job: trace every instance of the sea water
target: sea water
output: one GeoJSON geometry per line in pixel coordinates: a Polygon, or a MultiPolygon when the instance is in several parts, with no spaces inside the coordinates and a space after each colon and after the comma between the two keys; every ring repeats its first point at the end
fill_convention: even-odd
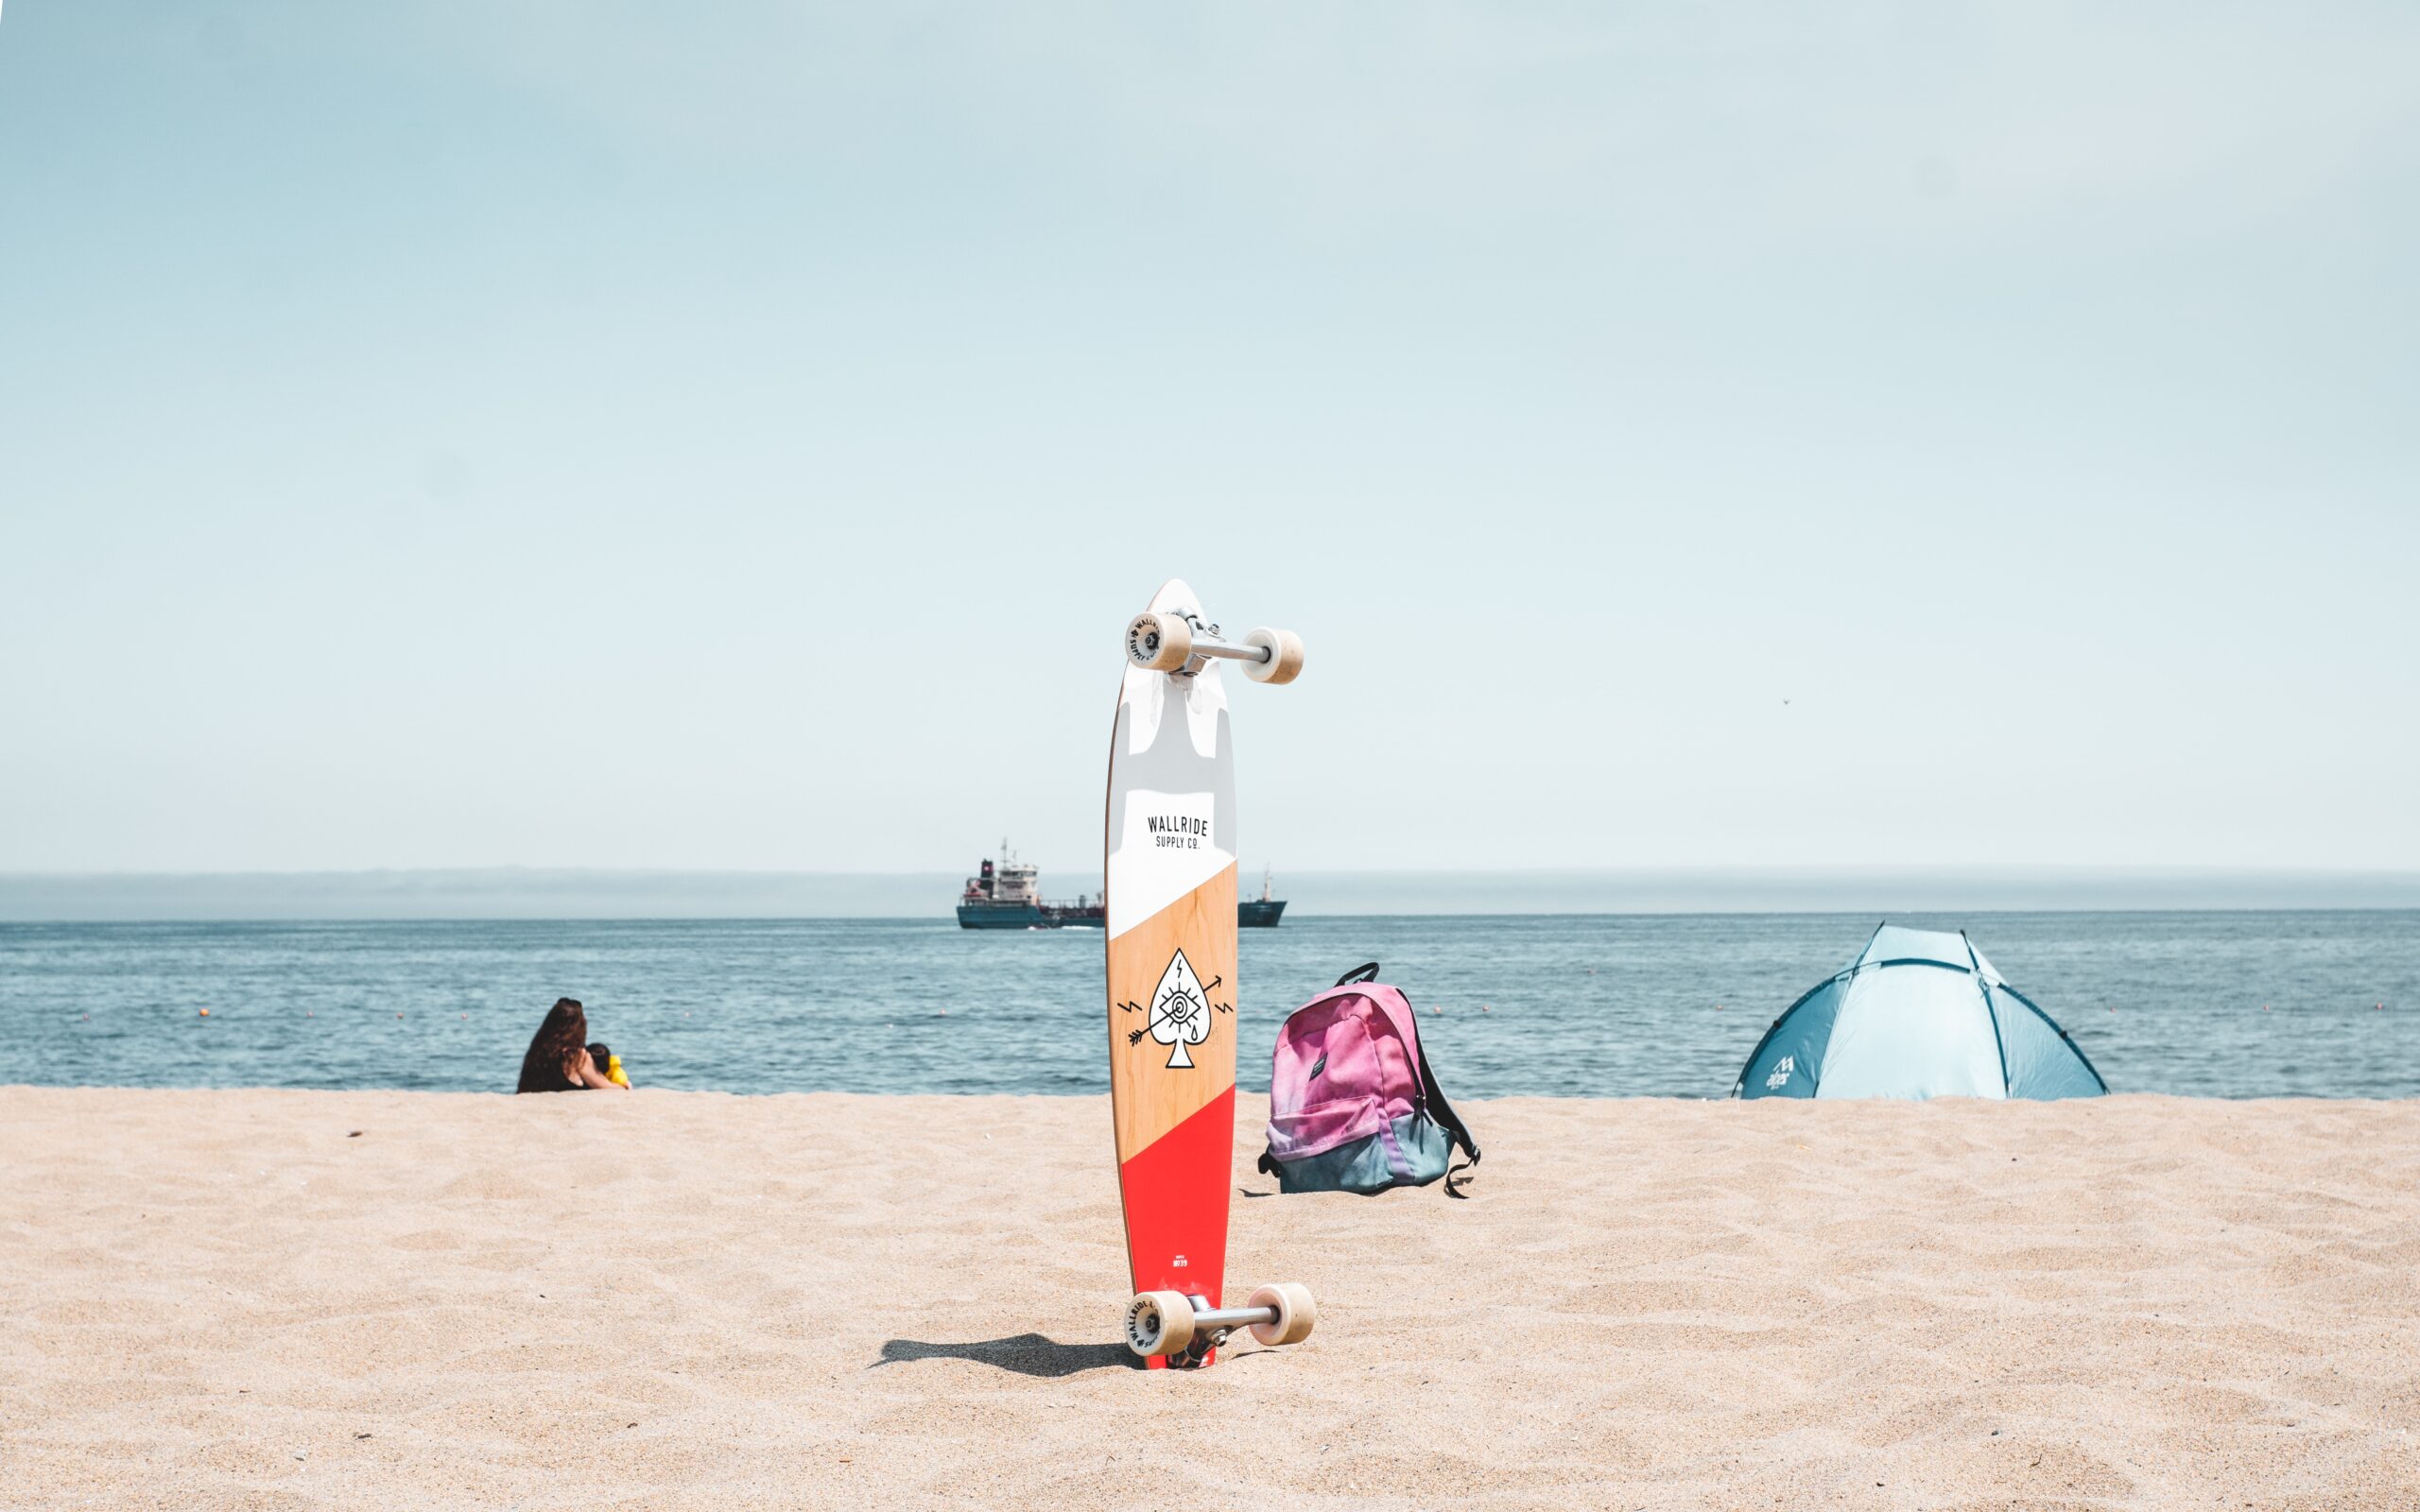
{"type": "MultiPolygon", "coordinates": [[[[0,925],[0,1084],[511,1090],[527,1040],[557,995],[576,996],[640,1085],[735,1091],[1094,1093],[1105,1090],[1103,937],[1098,930],[969,932],[944,920],[792,920],[0,925]]],[[[1241,932],[1238,1082],[1265,1090],[1273,1034],[1284,1014],[1358,963],[1375,958],[1416,1005],[1438,1076],[1452,1095],[1726,1095],[1757,1038],[1797,996],[1855,958],[1876,920],[1863,915],[1290,917],[1277,929],[1241,932]]],[[[2420,912],[2366,912],[2004,913],[1893,921],[1968,930],[1979,951],[2074,1036],[2114,1091],[2226,1096],[2420,1096],[2420,912]]]]}

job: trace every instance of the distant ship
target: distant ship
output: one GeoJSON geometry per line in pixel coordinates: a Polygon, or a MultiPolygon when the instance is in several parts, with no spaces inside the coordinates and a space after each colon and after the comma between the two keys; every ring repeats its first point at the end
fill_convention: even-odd
{"type": "Polygon", "coordinates": [[[956,907],[960,926],[970,929],[1017,929],[1105,926],[1105,904],[1099,901],[1082,895],[1074,902],[1048,902],[1040,898],[1037,866],[1014,861],[1004,839],[997,866],[991,858],[982,861],[978,875],[969,879],[956,907]]]}
{"type": "MultiPolygon", "coordinates": [[[[969,878],[956,906],[960,927],[971,929],[1020,929],[1105,926],[1105,903],[1085,895],[1071,902],[1047,902],[1040,897],[1037,866],[1014,860],[1004,839],[999,860],[984,859],[977,876],[969,878]]],[[[1275,927],[1280,921],[1287,902],[1270,897],[1270,875],[1266,868],[1260,899],[1238,901],[1238,927],[1275,927]]]]}
{"type": "Polygon", "coordinates": [[[1238,927],[1274,927],[1278,925],[1287,903],[1285,900],[1276,900],[1271,897],[1270,872],[1265,868],[1262,892],[1258,900],[1238,900],[1238,927]]]}

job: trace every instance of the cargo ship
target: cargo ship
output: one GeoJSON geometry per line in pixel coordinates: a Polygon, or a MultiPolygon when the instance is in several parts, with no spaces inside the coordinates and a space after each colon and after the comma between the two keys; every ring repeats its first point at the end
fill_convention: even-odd
{"type": "MultiPolygon", "coordinates": [[[[998,860],[982,860],[977,876],[969,878],[957,904],[958,922],[966,929],[1023,929],[1078,927],[1105,928],[1105,902],[1084,895],[1071,902],[1044,901],[1040,895],[1037,866],[1015,861],[1004,839],[998,860]]],[[[1238,900],[1238,927],[1275,927],[1280,921],[1287,902],[1271,898],[1270,874],[1266,868],[1259,900],[1238,900]]]]}
{"type": "Polygon", "coordinates": [[[1047,902],[1040,897],[1037,866],[1014,860],[1004,839],[998,862],[985,858],[977,876],[969,878],[957,904],[957,916],[961,927],[971,929],[1018,929],[1105,926],[1105,903],[1084,895],[1073,902],[1047,902]]]}
{"type": "Polygon", "coordinates": [[[1266,868],[1259,900],[1238,900],[1238,927],[1274,927],[1279,924],[1287,901],[1272,899],[1270,873],[1266,868]]]}

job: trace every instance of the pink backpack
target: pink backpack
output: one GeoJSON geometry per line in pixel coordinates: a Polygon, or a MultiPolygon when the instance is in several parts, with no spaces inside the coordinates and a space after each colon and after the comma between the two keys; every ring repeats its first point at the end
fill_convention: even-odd
{"type": "Polygon", "coordinates": [[[1479,1159],[1478,1148],[1438,1088],[1420,1045],[1416,1016],[1400,989],[1374,981],[1380,968],[1374,962],[1355,970],[1290,1016],[1279,1031],[1273,1055],[1268,1143],[1258,1168],[1278,1177],[1282,1192],[1343,1191],[1369,1194],[1400,1185],[1425,1185],[1445,1177],[1448,1195],[1462,1196],[1458,1185],[1479,1159]],[[1451,1166],[1452,1148],[1459,1143],[1468,1163],[1451,1166]]]}

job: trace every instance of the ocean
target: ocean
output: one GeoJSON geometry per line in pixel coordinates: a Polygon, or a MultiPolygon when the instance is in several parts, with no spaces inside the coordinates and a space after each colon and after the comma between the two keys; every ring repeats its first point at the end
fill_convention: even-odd
{"type": "MultiPolygon", "coordinates": [[[[967,932],[943,919],[665,920],[0,924],[0,1084],[510,1091],[527,1040],[557,995],[576,996],[640,1085],[748,1093],[796,1090],[1071,1094],[1106,1090],[1099,931],[967,932]]],[[[1755,1040],[1797,995],[1854,959],[1877,919],[1869,914],[1382,916],[1305,916],[1241,936],[1239,1083],[1264,1091],[1273,1034],[1284,1014],[1357,964],[1374,958],[1416,1004],[1438,1078],[1453,1095],[1725,1096],[1755,1040]]],[[[2009,980],[2069,1030],[2114,1091],[2215,1096],[2410,1097],[2420,1094],[2420,910],[2053,912],[1893,917],[1915,926],[1962,928],[2009,980]]]]}

